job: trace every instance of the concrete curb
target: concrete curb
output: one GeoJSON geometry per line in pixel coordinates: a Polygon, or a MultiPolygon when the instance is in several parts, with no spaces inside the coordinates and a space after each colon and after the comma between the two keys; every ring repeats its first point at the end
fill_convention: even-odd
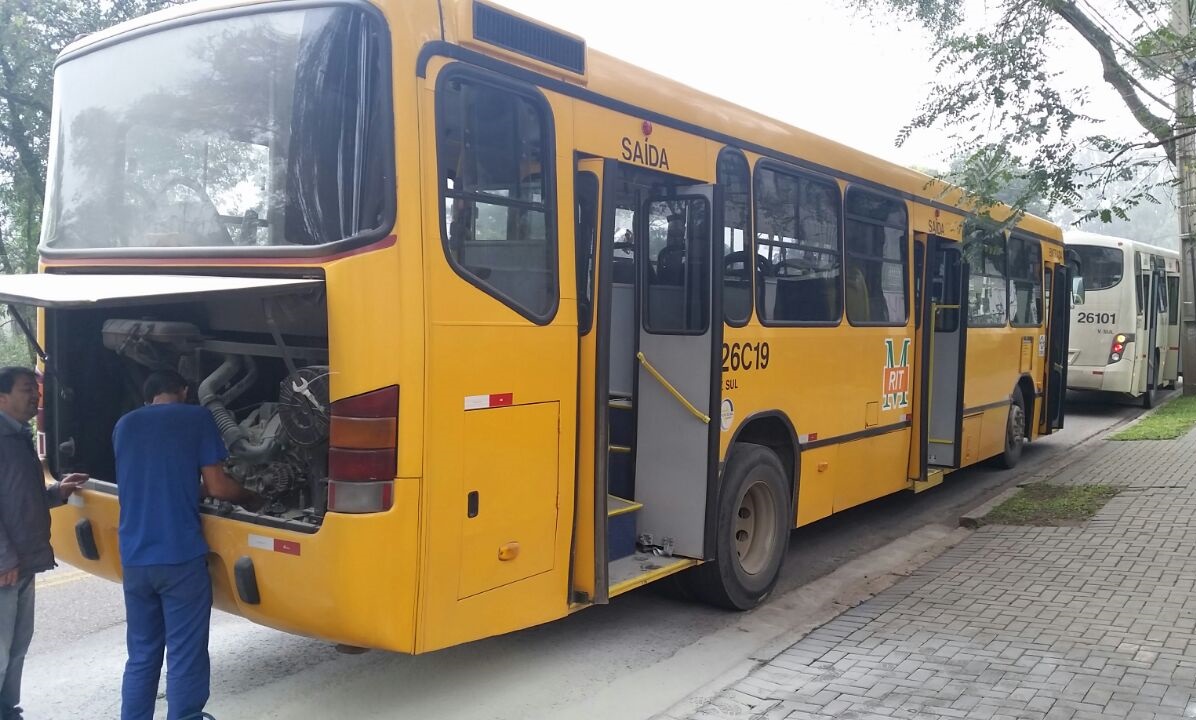
{"type": "Polygon", "coordinates": [[[1046,463],[1035,472],[1018,472],[1011,480],[1012,485],[983,503],[962,513],[959,518],[958,526],[972,530],[982,526],[980,520],[997,506],[1014,496],[1022,486],[1036,482],[1045,482],[1060,473],[1070,465],[1073,457],[1080,452],[1087,452],[1092,445],[1108,442],[1108,436],[1138,421],[1143,417],[1181,394],[1175,391],[1168,393],[1153,410],[1141,412],[1131,417],[1124,418],[1110,426],[1081,439],[1074,445],[1046,463]]]}
{"type": "Polygon", "coordinates": [[[959,526],[965,528],[973,530],[978,528],[983,524],[981,519],[998,506],[1018,493],[1027,482],[1019,482],[1018,484],[1005,490],[986,502],[962,514],[959,519],[959,526]]]}

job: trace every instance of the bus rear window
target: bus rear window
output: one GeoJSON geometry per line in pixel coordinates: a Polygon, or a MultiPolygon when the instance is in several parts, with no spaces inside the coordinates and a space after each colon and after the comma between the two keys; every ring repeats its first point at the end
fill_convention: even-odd
{"type": "Polygon", "coordinates": [[[386,231],[393,213],[389,107],[385,65],[385,27],[372,13],[345,7],[322,7],[228,17],[165,28],[66,59],[55,75],[55,123],[43,242],[49,250],[89,250],[119,248],[217,248],[321,245],[386,231]]]}
{"type": "Polygon", "coordinates": [[[1083,285],[1085,292],[1098,291],[1115,287],[1122,279],[1124,269],[1124,258],[1123,253],[1120,249],[1095,246],[1074,245],[1069,247],[1079,256],[1079,273],[1083,280],[1083,285]]]}

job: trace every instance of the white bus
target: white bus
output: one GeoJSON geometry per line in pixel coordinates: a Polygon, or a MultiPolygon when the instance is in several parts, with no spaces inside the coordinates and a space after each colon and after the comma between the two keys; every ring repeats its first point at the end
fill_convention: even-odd
{"type": "Polygon", "coordinates": [[[1156,388],[1175,387],[1179,374],[1179,252],[1123,238],[1074,231],[1064,234],[1073,277],[1072,314],[1070,327],[1068,389],[1116,392],[1140,399],[1145,408],[1153,406],[1156,388]]]}

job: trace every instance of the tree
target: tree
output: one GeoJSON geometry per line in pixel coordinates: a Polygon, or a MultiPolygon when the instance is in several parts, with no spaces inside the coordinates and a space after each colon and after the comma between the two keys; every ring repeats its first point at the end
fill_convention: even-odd
{"type": "Polygon", "coordinates": [[[1018,188],[1012,204],[1020,210],[1039,197],[1051,211],[1065,209],[1080,220],[1127,218],[1128,210],[1144,202],[1158,202],[1157,191],[1175,182],[1176,140],[1194,131],[1191,116],[1178,117],[1169,87],[1185,69],[1183,59],[1193,57],[1193,40],[1171,28],[1172,0],[1107,0],[1098,8],[1098,0],[997,0],[981,5],[971,0],[854,0],[861,12],[889,11],[926,27],[941,79],[931,87],[927,101],[898,138],[900,143],[918,128],[951,128],[955,155],[961,159],[948,177],[971,192],[982,206],[993,203],[1001,189],[1018,188]],[[1058,39],[1069,33],[1090,46],[1105,82],[1114,90],[1121,104],[1115,112],[1133,119],[1137,133],[1104,132],[1110,118],[1089,110],[1090,89],[1070,87],[1058,67],[1058,39]],[[1091,200],[1114,186],[1120,194],[1094,207],[1091,200]]]}
{"type": "MultiPolygon", "coordinates": [[[[76,37],[97,31],[122,21],[177,2],[171,0],[0,0],[0,271],[7,274],[34,271],[37,265],[37,248],[44,200],[52,95],[53,66],[58,53],[76,37]]],[[[4,341],[0,352],[7,357],[14,355],[4,341]]]]}

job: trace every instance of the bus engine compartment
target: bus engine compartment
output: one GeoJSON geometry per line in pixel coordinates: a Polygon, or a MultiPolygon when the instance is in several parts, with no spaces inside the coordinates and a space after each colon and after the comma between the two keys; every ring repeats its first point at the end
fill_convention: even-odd
{"type": "Polygon", "coordinates": [[[207,511],[242,516],[271,524],[317,526],[326,510],[330,408],[326,302],[323,289],[287,295],[224,297],[183,302],[103,308],[46,310],[45,424],[47,460],[53,473],[84,472],[100,483],[115,483],[115,461],[110,437],[119,417],[143,404],[141,387],[148,374],[157,369],[174,369],[188,381],[188,402],[197,402],[211,411],[229,454],[224,469],[234,480],[267,499],[258,513],[246,513],[218,500],[204,500],[207,511]]]}

